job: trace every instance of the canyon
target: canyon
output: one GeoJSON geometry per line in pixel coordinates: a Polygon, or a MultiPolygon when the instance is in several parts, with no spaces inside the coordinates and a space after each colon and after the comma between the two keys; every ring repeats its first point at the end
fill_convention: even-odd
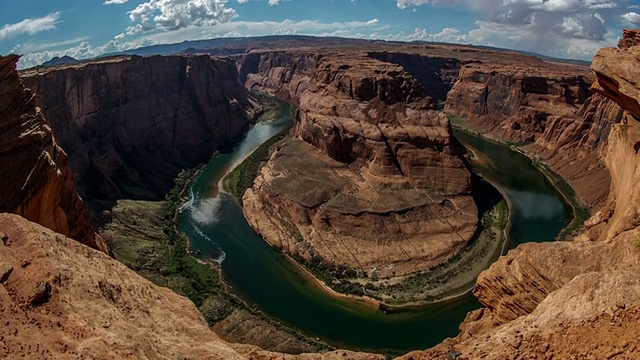
{"type": "MultiPolygon", "coordinates": [[[[357,220],[378,224],[390,235],[404,232],[380,214],[402,213],[416,237],[433,233],[433,226],[421,227],[430,212],[446,212],[463,235],[447,244],[454,249],[475,231],[477,212],[470,198],[468,158],[451,135],[449,121],[437,108],[464,119],[468,128],[520,145],[524,152],[541,159],[570,182],[593,215],[572,241],[524,244],[502,257],[480,276],[473,291],[484,307],[469,314],[457,337],[431,349],[407,354],[406,359],[447,357],[453,351],[459,359],[568,357],[631,358],[638,345],[637,330],[640,289],[637,279],[639,226],[638,155],[640,133],[636,59],[640,55],[634,32],[626,32],[619,49],[602,49],[591,64],[596,77],[583,65],[547,62],[525,55],[453,45],[411,44],[380,44],[376,51],[334,52],[282,49],[251,50],[228,60],[205,56],[123,57],[24,72],[23,81],[40,95],[39,110],[32,93],[23,88],[14,69],[16,57],[0,58],[2,133],[2,169],[11,169],[2,209],[18,215],[1,214],[0,308],[11,331],[0,340],[0,353],[7,357],[132,357],[292,358],[246,345],[229,344],[216,337],[191,302],[138,276],[108,256],[70,240],[65,235],[104,251],[90,227],[79,193],[96,211],[107,208],[120,197],[159,198],[180,168],[194,165],[241,135],[260,108],[241,85],[291,100],[299,109],[292,137],[276,150],[243,200],[247,217],[269,242],[293,253],[318,251],[312,236],[342,238],[357,220]],[[154,80],[152,60],[178,71],[163,79],[179,87],[150,100],[143,96],[154,80]],[[306,246],[289,243],[292,221],[306,246]],[[137,83],[142,84],[127,103],[118,99],[137,83]],[[128,84],[130,66],[153,76],[139,76],[128,84]],[[13,160],[31,164],[24,172],[14,171],[13,160]],[[268,210],[285,222],[264,221],[268,210]],[[323,176],[320,182],[307,172],[312,168],[323,176]],[[182,119],[194,119],[184,129],[180,125],[182,119]],[[383,199],[371,206],[362,199],[383,199]],[[420,75],[421,67],[438,71],[420,75]],[[292,175],[304,181],[283,181],[292,175]],[[33,214],[32,209],[53,209],[33,214]],[[32,339],[43,339],[37,347],[32,339]]],[[[390,252],[387,259],[361,258],[370,266],[397,262],[398,273],[409,272],[417,265],[390,252]]],[[[378,355],[338,351],[322,354],[305,354],[300,358],[384,358],[378,355]]],[[[439,261],[437,251],[420,260],[426,268],[439,261]]],[[[362,222],[358,236],[372,239],[372,229],[362,222]]],[[[344,265],[352,255],[344,252],[332,259],[344,265]]]]}
{"type": "Polygon", "coordinates": [[[173,185],[173,180],[182,169],[193,167],[208,160],[213,152],[231,146],[246,132],[259,110],[256,100],[246,93],[238,79],[234,63],[228,60],[199,56],[147,57],[127,56],[54,68],[47,67],[23,72],[21,77],[26,85],[38,94],[37,103],[50,125],[56,140],[69,156],[69,166],[78,185],[79,194],[89,205],[94,222],[101,223],[103,210],[109,210],[120,198],[161,199],[173,185]]]}

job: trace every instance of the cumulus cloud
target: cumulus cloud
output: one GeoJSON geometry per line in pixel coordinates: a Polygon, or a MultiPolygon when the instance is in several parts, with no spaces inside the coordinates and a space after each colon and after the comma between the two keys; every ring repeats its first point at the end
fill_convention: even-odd
{"type": "Polygon", "coordinates": [[[590,57],[589,52],[615,40],[607,28],[608,21],[619,21],[619,15],[632,24],[640,24],[640,17],[631,12],[621,16],[622,9],[627,8],[625,0],[457,0],[396,0],[398,8],[403,9],[412,6],[447,6],[485,12],[485,17],[475,23],[476,27],[465,34],[455,34],[460,42],[498,46],[561,56],[573,56],[590,57]],[[583,47],[584,51],[578,50],[578,47],[583,47]]]}
{"type": "Polygon", "coordinates": [[[130,20],[136,24],[127,29],[128,34],[137,34],[147,32],[156,29],[171,31],[192,26],[202,27],[203,26],[210,26],[231,21],[238,16],[234,9],[226,7],[227,0],[151,0],[140,4],[128,13],[130,20]]]}
{"type": "Polygon", "coordinates": [[[43,31],[55,29],[55,28],[60,16],[59,12],[55,12],[47,15],[47,16],[39,18],[31,18],[25,19],[17,23],[4,25],[0,30],[0,41],[2,41],[14,38],[24,34],[28,34],[32,36],[43,31]]]}
{"type": "Polygon", "coordinates": [[[123,4],[129,1],[127,0],[107,0],[102,4],[105,5],[119,4],[123,4]]]}
{"type": "Polygon", "coordinates": [[[640,25],[640,14],[639,14],[635,12],[629,12],[622,15],[622,18],[627,22],[634,25],[640,25]]]}
{"type": "MultiPolygon", "coordinates": [[[[268,1],[269,6],[273,6],[278,5],[282,2],[289,1],[291,0],[268,0],[268,1]]],[[[237,0],[239,4],[240,3],[247,3],[251,0],[237,0]]]]}
{"type": "Polygon", "coordinates": [[[367,21],[325,22],[310,20],[295,21],[291,20],[254,22],[248,21],[236,21],[221,23],[209,26],[191,26],[178,29],[173,31],[148,33],[141,37],[131,37],[130,41],[125,41],[126,36],[122,34],[117,35],[114,39],[100,46],[92,46],[88,41],[83,41],[76,46],[63,50],[50,50],[28,53],[21,58],[18,65],[20,69],[36,66],[56,56],[60,57],[65,55],[80,59],[91,58],[110,53],[118,52],[150,45],[175,43],[187,40],[200,40],[221,37],[236,37],[259,36],[269,34],[311,34],[319,36],[340,36],[357,37],[357,31],[373,28],[380,28],[378,19],[372,19],[367,21]]]}

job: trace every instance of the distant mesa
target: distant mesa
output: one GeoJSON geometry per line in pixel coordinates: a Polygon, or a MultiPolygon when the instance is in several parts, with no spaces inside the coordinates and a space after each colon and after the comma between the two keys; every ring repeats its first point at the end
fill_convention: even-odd
{"type": "Polygon", "coordinates": [[[43,63],[42,66],[44,67],[48,67],[62,65],[66,65],[73,64],[78,62],[80,61],[70,56],[66,56],[58,57],[56,56],[50,60],[43,63]]]}

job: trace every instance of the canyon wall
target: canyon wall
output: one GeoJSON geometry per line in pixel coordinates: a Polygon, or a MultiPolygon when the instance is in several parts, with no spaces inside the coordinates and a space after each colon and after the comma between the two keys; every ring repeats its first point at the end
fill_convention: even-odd
{"type": "Polygon", "coordinates": [[[261,172],[253,186],[243,197],[244,212],[251,225],[272,245],[287,253],[309,260],[318,258],[329,263],[357,270],[362,277],[371,274],[386,278],[405,275],[430,268],[454,256],[473,236],[478,219],[476,206],[471,195],[469,163],[463,148],[453,137],[447,117],[435,110],[435,103],[418,81],[398,65],[377,60],[364,53],[334,53],[303,56],[275,52],[261,55],[259,64],[251,67],[259,73],[248,73],[246,86],[290,98],[299,106],[293,136],[276,151],[261,172]]]}
{"type": "Polygon", "coordinates": [[[592,67],[597,79],[592,88],[603,97],[594,97],[602,111],[611,110],[620,111],[621,122],[608,125],[608,136],[602,153],[611,177],[611,186],[606,205],[586,222],[586,231],[572,241],[521,245],[501,258],[479,277],[474,293],[485,307],[469,314],[461,327],[461,335],[429,351],[410,354],[405,358],[431,358],[444,355],[452,349],[460,352],[463,359],[484,358],[488,359],[557,357],[562,358],[635,358],[640,344],[637,337],[640,314],[640,284],[637,275],[640,270],[640,250],[637,243],[640,238],[640,189],[636,186],[640,181],[640,108],[639,71],[636,65],[640,50],[637,40],[639,32],[626,31],[620,49],[602,49],[594,58],[592,67]]]}
{"type": "Polygon", "coordinates": [[[52,68],[30,70],[22,73],[25,84],[38,94],[38,102],[47,118],[60,145],[69,155],[69,166],[72,170],[82,196],[89,201],[94,209],[109,209],[117,198],[155,199],[163,198],[181,169],[191,167],[207,160],[214,151],[234,144],[247,130],[256,112],[254,103],[238,80],[235,64],[227,59],[218,59],[207,56],[158,56],[144,57],[133,56],[113,58],[52,68]]]}
{"type": "Polygon", "coordinates": [[[461,69],[459,78],[448,95],[444,111],[467,120],[477,129],[509,141],[527,145],[523,149],[532,156],[541,158],[572,185],[581,199],[595,211],[605,204],[608,194],[610,178],[604,164],[604,153],[611,125],[622,120],[622,109],[607,99],[598,95],[592,96],[589,86],[594,79],[587,66],[547,62],[536,58],[517,55],[510,61],[491,62],[484,59],[464,64],[461,69]]]}
{"type": "Polygon", "coordinates": [[[279,98],[286,99],[297,104],[302,93],[307,90],[310,81],[313,76],[318,61],[322,58],[321,54],[291,50],[289,51],[276,51],[254,52],[237,57],[238,69],[241,81],[247,89],[266,93],[279,98]]]}
{"type": "Polygon", "coordinates": [[[95,235],[85,214],[85,205],[79,196],[69,167],[67,154],[59,147],[40,109],[36,105],[34,93],[23,86],[15,69],[18,57],[14,55],[0,57],[0,167],[3,172],[0,182],[0,212],[11,212],[43,225],[57,232],[62,233],[94,248],[107,251],[106,246],[101,238],[95,235]]]}
{"type": "Polygon", "coordinates": [[[441,102],[445,101],[449,92],[460,76],[460,69],[468,60],[456,58],[452,52],[449,56],[422,55],[413,53],[387,51],[382,52],[369,52],[369,57],[382,61],[399,65],[416,79],[423,87],[428,94],[435,100],[441,102]]]}

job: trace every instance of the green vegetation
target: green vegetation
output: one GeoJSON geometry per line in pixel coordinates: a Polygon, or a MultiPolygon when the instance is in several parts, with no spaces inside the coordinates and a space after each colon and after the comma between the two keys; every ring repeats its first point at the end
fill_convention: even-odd
{"type": "Polygon", "coordinates": [[[337,265],[328,263],[318,256],[314,256],[310,259],[306,259],[298,255],[294,255],[293,258],[296,262],[302,265],[311,272],[314,276],[328,285],[334,290],[340,293],[361,296],[366,295],[363,286],[351,281],[353,279],[363,274],[356,270],[345,266],[337,265]]]}
{"type": "Polygon", "coordinates": [[[108,225],[104,234],[109,240],[110,246],[117,260],[156,284],[166,287],[192,300],[211,327],[223,320],[227,319],[216,332],[229,341],[240,342],[244,339],[236,338],[236,328],[244,326],[252,326],[266,329],[264,338],[252,339],[253,344],[268,348],[276,344],[286,343],[286,347],[277,347],[278,350],[295,354],[305,352],[316,352],[330,349],[327,345],[286,327],[277,321],[267,317],[254,307],[246,305],[243,301],[226,291],[225,285],[221,281],[219,269],[210,264],[199,262],[189,254],[186,237],[178,234],[174,227],[176,211],[183,202],[182,193],[195,174],[197,170],[188,170],[180,173],[175,182],[175,186],[168,192],[165,201],[150,201],[120,200],[113,210],[113,221],[108,225]]]}
{"type": "Polygon", "coordinates": [[[196,170],[182,171],[175,181],[175,186],[169,191],[164,202],[121,200],[113,210],[114,221],[107,226],[107,232],[110,236],[112,251],[118,260],[158,285],[168,287],[177,293],[187,297],[201,310],[211,325],[229,315],[234,308],[243,305],[239,300],[227,294],[216,270],[209,265],[196,261],[187,251],[187,239],[176,232],[174,228],[174,215],[181,202],[181,191],[192,177],[196,170]]]}

